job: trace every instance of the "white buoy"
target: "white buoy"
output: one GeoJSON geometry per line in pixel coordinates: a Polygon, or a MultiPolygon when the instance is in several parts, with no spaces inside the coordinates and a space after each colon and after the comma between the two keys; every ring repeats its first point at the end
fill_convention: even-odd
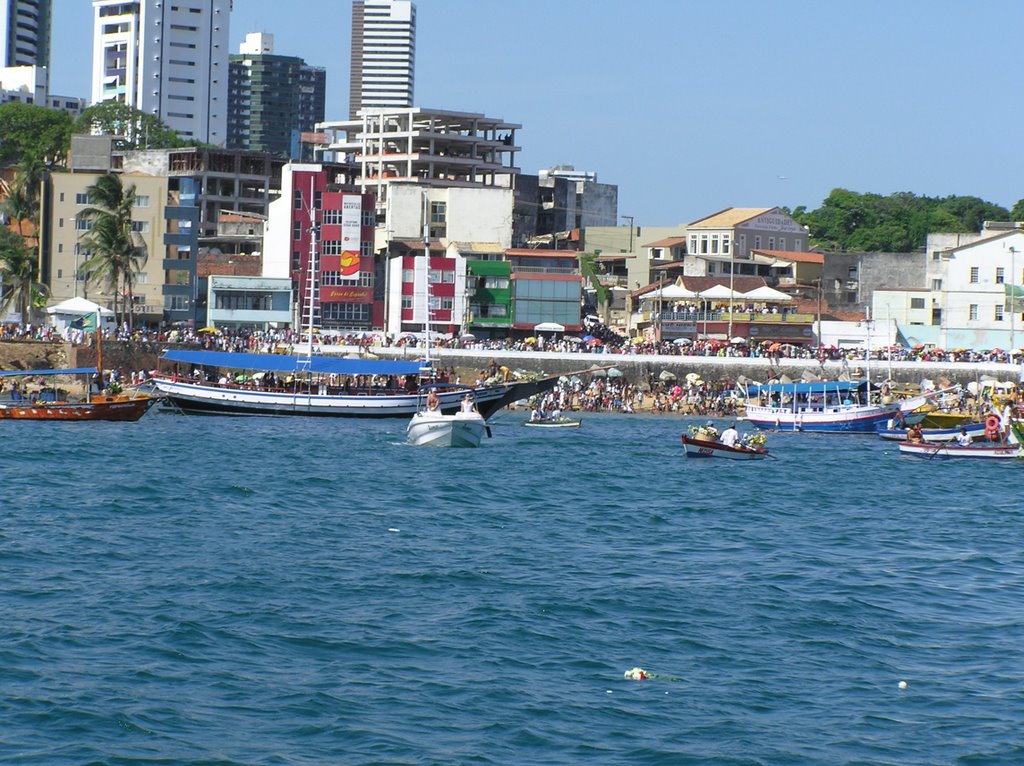
{"type": "Polygon", "coordinates": [[[902,680],[898,682],[898,688],[902,690],[906,689],[908,685],[906,681],[902,680]]]}

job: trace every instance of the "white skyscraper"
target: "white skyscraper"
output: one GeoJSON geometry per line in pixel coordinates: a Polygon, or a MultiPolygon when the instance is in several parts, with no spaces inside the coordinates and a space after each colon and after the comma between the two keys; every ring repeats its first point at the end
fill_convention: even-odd
{"type": "Polygon", "coordinates": [[[94,103],[110,100],[118,100],[159,118],[182,136],[220,146],[224,145],[227,135],[228,58],[230,0],[183,0],[180,4],[162,0],[93,0],[94,22],[92,99],[94,103]]]}
{"type": "Polygon", "coordinates": [[[350,118],[355,117],[358,110],[366,107],[407,108],[413,105],[416,9],[411,0],[354,0],[352,8],[352,35],[350,77],[350,118]]]}
{"type": "Polygon", "coordinates": [[[0,67],[30,66],[49,67],[49,57],[51,0],[0,0],[0,45],[2,45],[2,56],[0,67]]]}

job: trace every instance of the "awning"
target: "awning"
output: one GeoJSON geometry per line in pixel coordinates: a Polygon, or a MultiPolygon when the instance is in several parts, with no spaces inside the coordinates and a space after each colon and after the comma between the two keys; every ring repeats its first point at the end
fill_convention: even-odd
{"type": "Polygon", "coordinates": [[[423,371],[420,362],[340,358],[320,356],[307,357],[272,354],[258,354],[206,351],[167,350],[160,359],[197,366],[210,366],[231,369],[256,370],[289,373],[302,373],[309,372],[325,374],[364,375],[415,375],[423,371]]]}

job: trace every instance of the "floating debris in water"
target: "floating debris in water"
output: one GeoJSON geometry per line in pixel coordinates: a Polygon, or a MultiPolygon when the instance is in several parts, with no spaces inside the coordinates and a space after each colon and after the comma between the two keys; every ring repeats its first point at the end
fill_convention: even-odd
{"type": "Polygon", "coordinates": [[[655,680],[662,680],[674,682],[678,682],[683,679],[649,672],[641,667],[635,667],[624,672],[624,678],[637,681],[650,679],[655,680]]]}

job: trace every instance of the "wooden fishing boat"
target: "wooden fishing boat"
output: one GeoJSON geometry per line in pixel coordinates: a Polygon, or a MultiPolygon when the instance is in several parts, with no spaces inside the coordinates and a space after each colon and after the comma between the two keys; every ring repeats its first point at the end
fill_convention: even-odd
{"type": "Polygon", "coordinates": [[[952,459],[1012,460],[1024,457],[1024,451],[1019,444],[1003,444],[981,443],[964,446],[947,443],[935,443],[901,442],[898,446],[900,454],[929,459],[952,459]]]}
{"type": "Polygon", "coordinates": [[[703,458],[722,458],[734,460],[755,460],[771,457],[766,447],[750,447],[743,445],[729,446],[720,442],[710,440],[682,434],[681,439],[686,457],[703,458]]]}
{"type": "MultiPolygon", "coordinates": [[[[120,393],[88,394],[84,400],[75,402],[62,399],[57,386],[49,386],[46,398],[28,398],[23,394],[0,401],[0,420],[83,421],[137,421],[159,400],[138,390],[120,393]]],[[[87,392],[93,376],[97,374],[97,368],[69,368],[25,371],[0,371],[0,377],[10,377],[25,376],[51,378],[80,375],[85,377],[87,392]]]]}

